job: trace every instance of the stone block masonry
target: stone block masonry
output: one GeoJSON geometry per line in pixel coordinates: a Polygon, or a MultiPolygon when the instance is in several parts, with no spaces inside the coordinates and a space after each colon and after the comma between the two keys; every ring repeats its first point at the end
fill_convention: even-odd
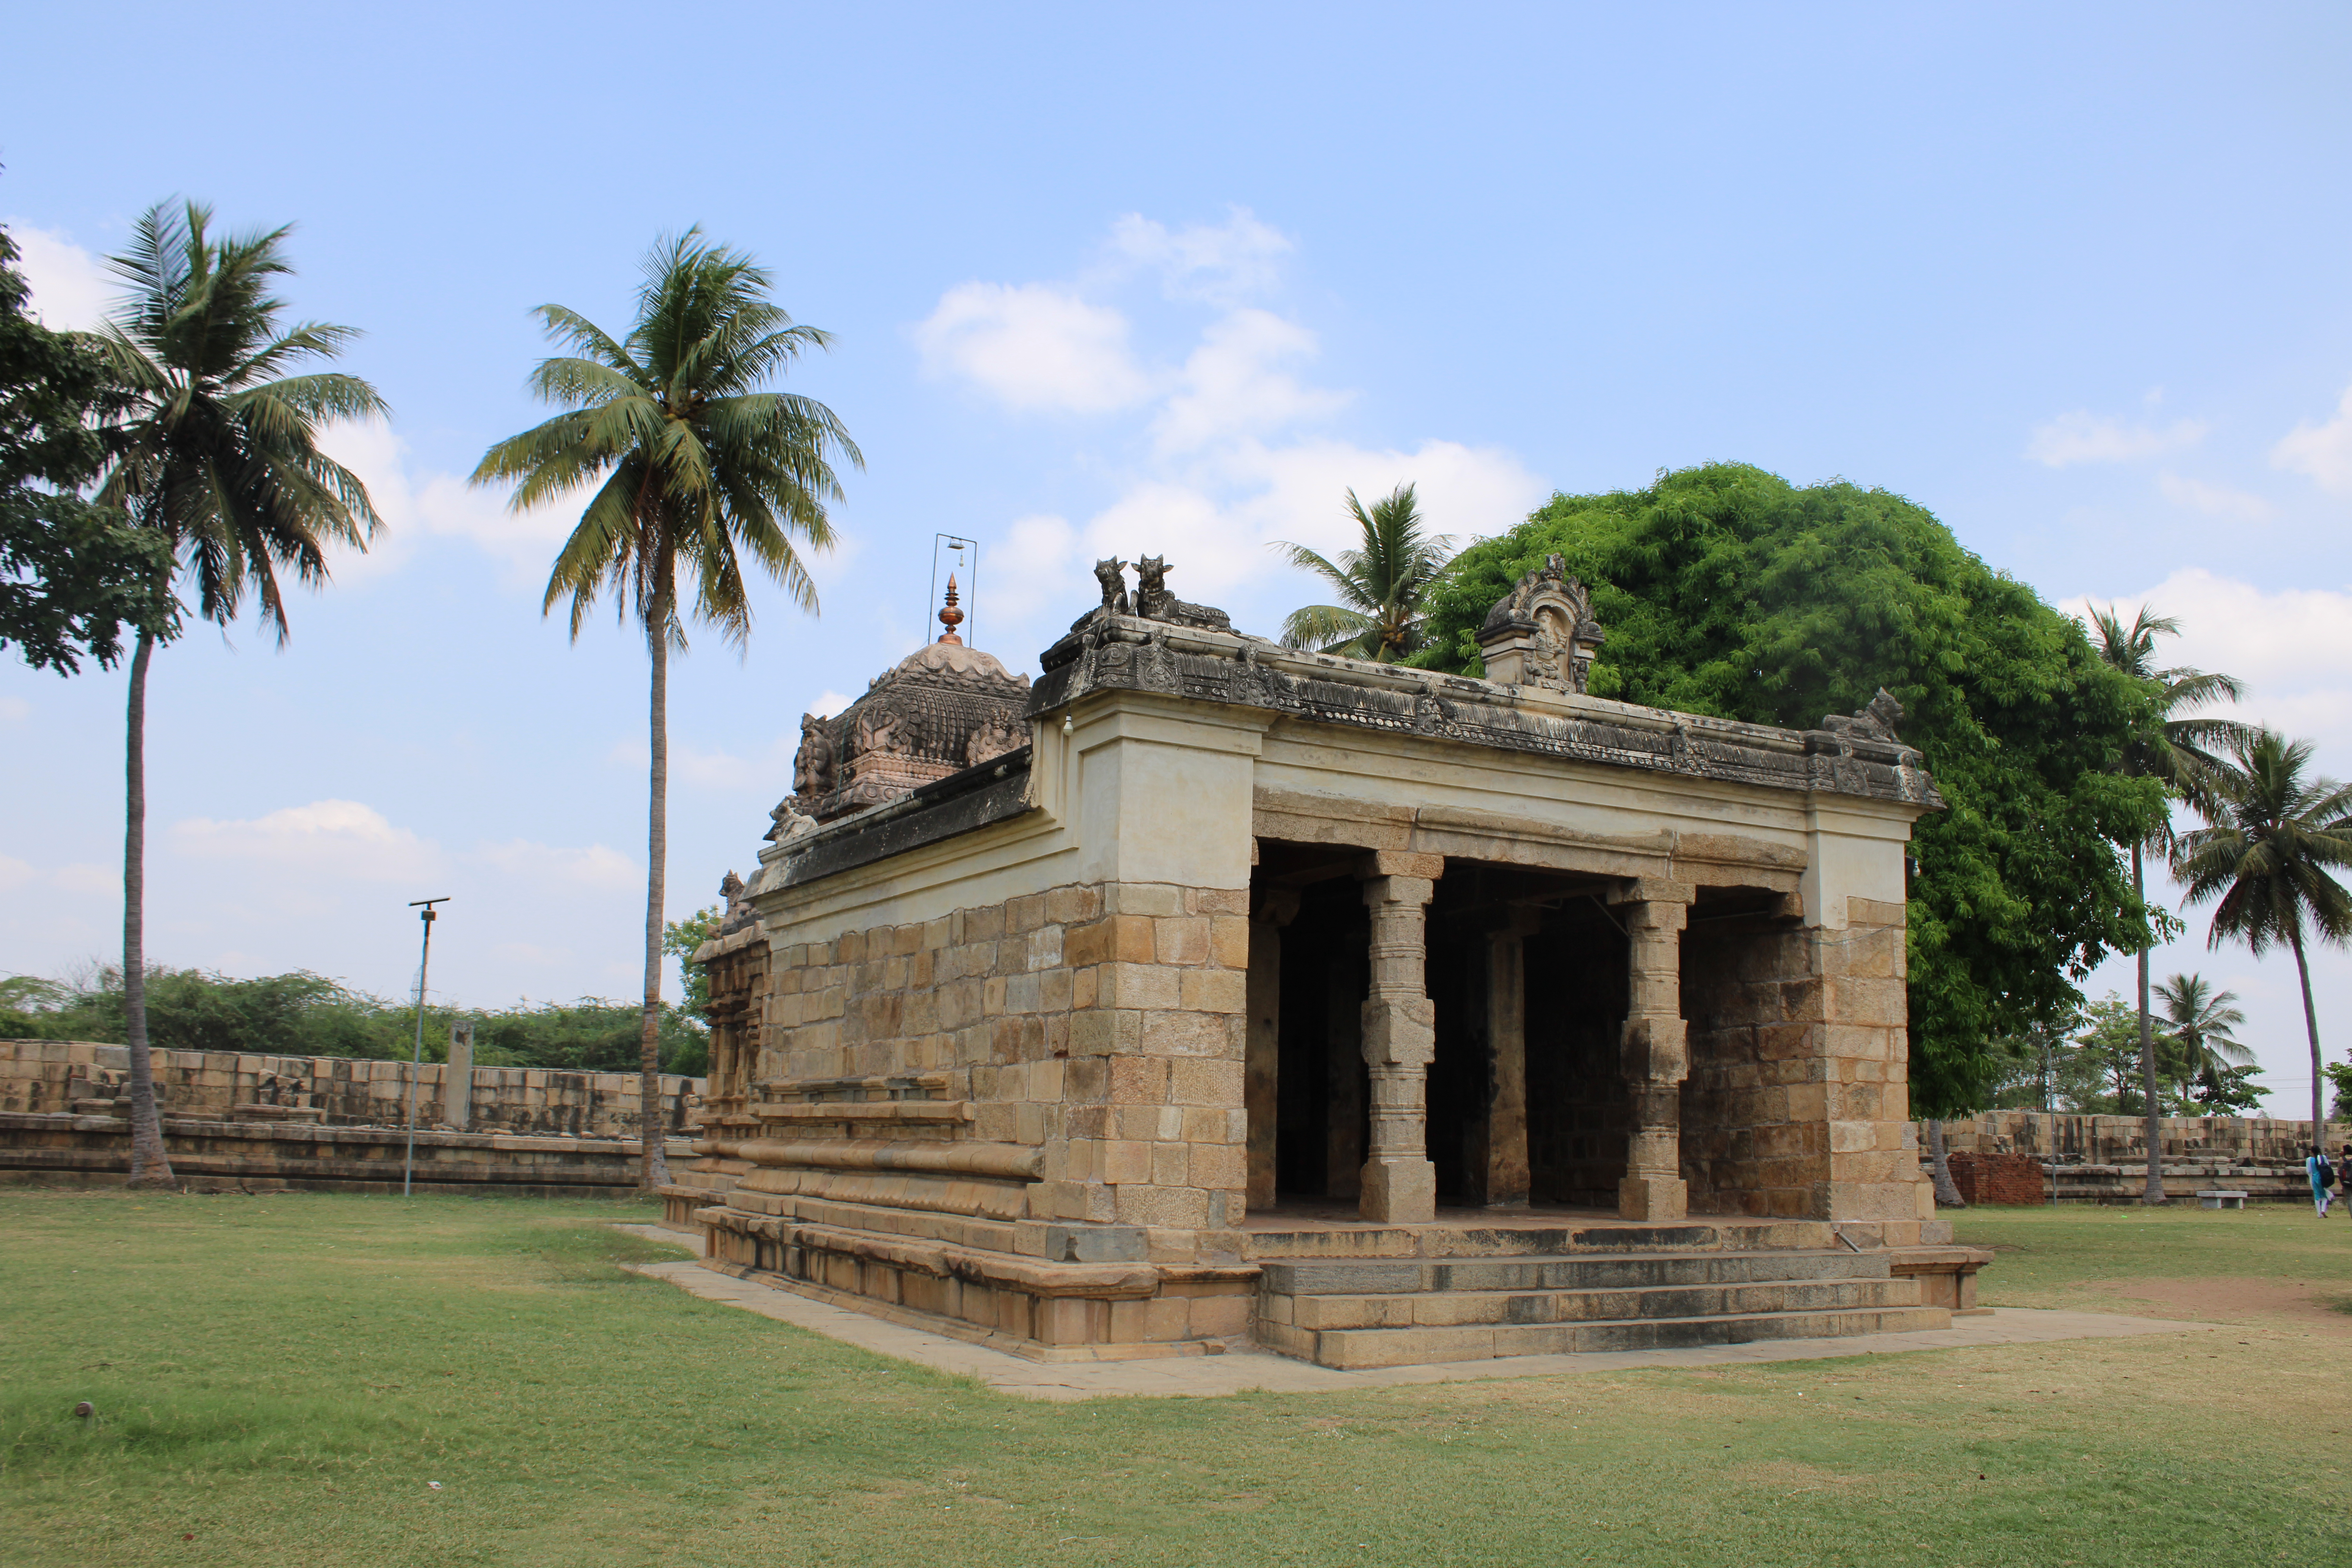
{"type": "Polygon", "coordinates": [[[1693,1208],[1706,1213],[1904,1223],[1933,1219],[1932,1193],[1917,1179],[1916,1135],[1907,1118],[1906,966],[1903,905],[1850,899],[1844,928],[1783,928],[1731,921],[1685,936],[1682,1008],[1691,1034],[1691,1078],[1685,1088],[1684,1163],[1694,1180],[1693,1208]]]}
{"type": "MultiPolygon", "coordinates": [[[[995,1173],[903,1168],[887,1179],[888,1199],[905,1206],[991,1223],[1070,1221],[1139,1229],[1151,1255],[1173,1260],[1234,1256],[1247,1173],[1243,1079],[1249,934],[1246,891],[1123,883],[1063,887],[919,923],[878,927],[773,951],[761,1041],[715,1089],[710,1137],[772,1172],[744,1182],[739,1194],[884,1197],[883,1155],[848,1147],[876,1142],[908,1145],[987,1151],[995,1173]],[[751,1148],[790,1130],[790,1147],[751,1148]]],[[[1018,1250],[1043,1251],[1043,1237],[1024,1236],[1018,1250]]]]}
{"type": "MultiPolygon", "coordinates": [[[[879,926],[768,950],[765,1003],[755,1048],[721,1050],[698,1168],[669,1192],[671,1222],[705,1225],[716,1260],[929,1315],[1045,1353],[1084,1344],[1138,1352],[1244,1332],[1255,1271],[1239,1267],[1247,1164],[1244,1058],[1250,934],[1246,891],[1116,882],[1064,886],[919,922],[879,926]]],[[[724,990],[726,954],[713,951],[714,985],[724,990]]]]}
{"type": "MultiPolygon", "coordinates": [[[[400,1060],[156,1050],[150,1057],[163,1113],[213,1120],[315,1120],[325,1125],[405,1126],[411,1063],[400,1060]]],[[[444,1064],[424,1063],[417,1094],[417,1125],[518,1135],[597,1138],[636,1137],[641,1123],[637,1074],[489,1067],[469,1068],[469,1095],[448,1095],[444,1064]],[[461,1123],[444,1113],[465,1106],[461,1123]]],[[[110,1114],[123,1090],[127,1047],[90,1042],[0,1039],[0,1112],[110,1114]]],[[[679,1132],[707,1085],[699,1078],[663,1077],[662,1124],[669,1133],[679,1132]]]]}

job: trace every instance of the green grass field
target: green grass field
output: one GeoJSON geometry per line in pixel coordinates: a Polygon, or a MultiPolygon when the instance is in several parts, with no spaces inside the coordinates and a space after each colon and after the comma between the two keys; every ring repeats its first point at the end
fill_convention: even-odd
{"type": "MultiPolygon", "coordinates": [[[[646,1212],[625,1205],[308,1195],[173,1197],[0,1191],[0,1305],[8,1373],[0,1383],[0,1563],[286,1564],[1322,1563],[2057,1564],[2328,1563],[2347,1550],[2350,1317],[2257,1305],[2220,1332],[1756,1366],[1466,1384],[1356,1394],[1039,1405],[885,1360],[622,1272],[617,1262],[671,1254],[604,1226],[646,1212]]],[[[1974,1212],[1961,1235],[2003,1248],[1984,1291],[1990,1301],[2152,1311],[2132,1290],[2219,1287],[2352,1292],[2352,1226],[2284,1209],[2236,1215],[2111,1210],[1974,1212]]]]}

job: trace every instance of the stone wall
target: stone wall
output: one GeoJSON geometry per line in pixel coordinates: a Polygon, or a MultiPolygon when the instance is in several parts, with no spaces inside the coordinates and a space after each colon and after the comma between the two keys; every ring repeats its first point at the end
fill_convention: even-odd
{"type": "Polygon", "coordinates": [[[1932,1218],[1932,1197],[1916,1180],[1916,1134],[1908,1121],[1905,920],[1904,906],[1852,897],[1843,929],[1727,921],[1685,931],[1682,952],[1682,1011],[1688,1026],[1690,1073],[1683,1092],[1683,1159],[1693,1213],[1903,1222],[1932,1218]]]}
{"type": "MultiPolygon", "coordinates": [[[[2047,1161],[2093,1164],[2146,1163],[2145,1121],[2140,1117],[2081,1115],[2025,1110],[1995,1110],[1944,1123],[1948,1152],[1976,1151],[2028,1153],[2047,1161]]],[[[2159,1119],[2160,1154],[2166,1160],[2300,1165],[2312,1139],[2309,1120],[2215,1117],[2159,1119]]],[[[2325,1139],[2331,1151],[2352,1142],[2352,1124],[2330,1123],[2325,1139]]]]}
{"type": "MultiPolygon", "coordinates": [[[[177,1184],[198,1192],[296,1190],[397,1194],[412,1151],[401,1128],[221,1120],[175,1115],[163,1119],[164,1142],[177,1184]]],[[[635,1139],[545,1137],[425,1131],[415,1135],[413,1191],[439,1194],[622,1197],[636,1190],[640,1148],[635,1139]]],[[[101,1186],[118,1183],[129,1171],[129,1123],[116,1116],[0,1112],[0,1184],[101,1186]]],[[[687,1155],[688,1146],[673,1142],[667,1148],[673,1161],[687,1155]]]]}
{"type": "Polygon", "coordinates": [[[1963,1199],[1971,1205],[2043,1205],[2049,1201],[2044,1167],[2040,1160],[2025,1154],[1972,1152],[1948,1152],[1948,1164],[1952,1180],[1963,1199]]]}
{"type": "MultiPolygon", "coordinates": [[[[319,1121],[330,1125],[405,1126],[412,1067],[406,1061],[158,1050],[150,1053],[161,1108],[166,1115],[236,1121],[239,1107],[263,1107],[281,1119],[319,1121]]],[[[640,1128],[638,1075],[478,1066],[472,1069],[470,1113],[466,1130],[572,1138],[635,1137],[640,1128]]],[[[108,1114],[122,1093],[129,1047],[91,1042],[0,1040],[0,1111],[35,1114],[73,1112],[108,1114]]],[[[688,1110],[705,1089],[704,1080],[665,1075],[663,1121],[669,1132],[685,1129],[688,1110]]],[[[417,1125],[430,1129],[443,1122],[445,1065],[426,1062],[417,1084],[417,1125]]]]}
{"type": "Polygon", "coordinates": [[[838,1199],[977,1221],[972,1243],[1043,1257],[1045,1221],[1079,1221],[1141,1227],[1151,1257],[1173,1260],[1234,1252],[1245,1181],[1243,1041],[1249,936],[1245,891],[1120,883],[1066,886],[919,923],[879,927],[772,951],[760,1048],[714,1089],[713,1152],[756,1140],[791,1142],[786,1162],[743,1178],[729,1202],[780,1214],[793,1196],[838,1199]]]}

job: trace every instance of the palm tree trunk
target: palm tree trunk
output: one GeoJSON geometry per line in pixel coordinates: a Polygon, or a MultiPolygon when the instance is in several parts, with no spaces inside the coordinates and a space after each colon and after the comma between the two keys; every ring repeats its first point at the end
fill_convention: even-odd
{"type": "Polygon", "coordinates": [[[1940,1119],[1930,1117],[1927,1121],[1931,1159],[1931,1181],[1936,1206],[1939,1208],[1960,1208],[1968,1206],[1950,1174],[1942,1122],[1940,1119]]]}
{"type": "MultiPolygon", "coordinates": [[[[2163,1205],[2167,1200],[2163,1184],[2160,1115],[2155,1052],[2150,1013],[2150,955],[2147,944],[2141,945],[2137,963],[2138,1032],[2145,1106],[2146,1178],[2142,1204],[2163,1205]]],[[[2145,905],[2144,872],[2141,843],[2135,841],[2130,851],[2136,897],[2145,905]]]]}
{"type": "Polygon", "coordinates": [[[665,557],[658,569],[659,577],[647,625],[650,672],[649,877],[646,924],[644,1004],[641,1023],[640,1118],[642,1152],[641,1187],[651,1192],[669,1183],[663,1145],[667,1133],[660,1089],[659,1047],[666,879],[667,710],[667,626],[673,592],[670,561],[665,557]]]}
{"type": "Polygon", "coordinates": [[[144,995],[143,917],[144,793],[144,723],[147,677],[154,644],[151,633],[141,632],[131,666],[126,729],[126,838],[125,843],[123,976],[131,1113],[129,1187],[170,1189],[174,1182],[162,1132],[148,1041],[144,995]]]}
{"type": "Polygon", "coordinates": [[[2290,941],[2296,959],[2305,1016],[2312,1071],[2312,1147],[2325,1151],[2326,1124],[2323,1116],[2325,1075],[2322,1069],[2322,1054],[2301,931],[2299,923],[2289,931],[2290,941]]]}

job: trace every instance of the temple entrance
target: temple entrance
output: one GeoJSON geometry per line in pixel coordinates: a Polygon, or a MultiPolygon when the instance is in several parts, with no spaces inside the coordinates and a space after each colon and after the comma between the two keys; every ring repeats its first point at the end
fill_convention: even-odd
{"type": "Polygon", "coordinates": [[[1627,1009],[1626,939],[1597,895],[1564,879],[1465,862],[1450,869],[1430,910],[1428,987],[1436,1014],[1436,1047],[1428,1082],[1428,1146],[1441,1204],[1466,1207],[1571,1206],[1614,1209],[1626,1159],[1627,1095],[1618,1059],[1618,1038],[1627,1009]]]}
{"type": "MultiPolygon", "coordinates": [[[[1434,1165],[1437,1200],[1449,1207],[1575,1206],[1614,1210],[1627,1160],[1628,1099],[1618,1060],[1618,1037],[1628,1008],[1626,936],[1601,899],[1605,882],[1461,860],[1448,864],[1427,912],[1424,982],[1435,1016],[1434,1054],[1426,1077],[1425,1157],[1434,1165]]],[[[1350,1203],[1358,1198],[1370,1135],[1370,1077],[1361,1050],[1360,1018],[1370,983],[1370,923],[1354,848],[1263,842],[1253,889],[1250,1058],[1246,1077],[1253,1211],[1291,1201],[1350,1203]]]]}

